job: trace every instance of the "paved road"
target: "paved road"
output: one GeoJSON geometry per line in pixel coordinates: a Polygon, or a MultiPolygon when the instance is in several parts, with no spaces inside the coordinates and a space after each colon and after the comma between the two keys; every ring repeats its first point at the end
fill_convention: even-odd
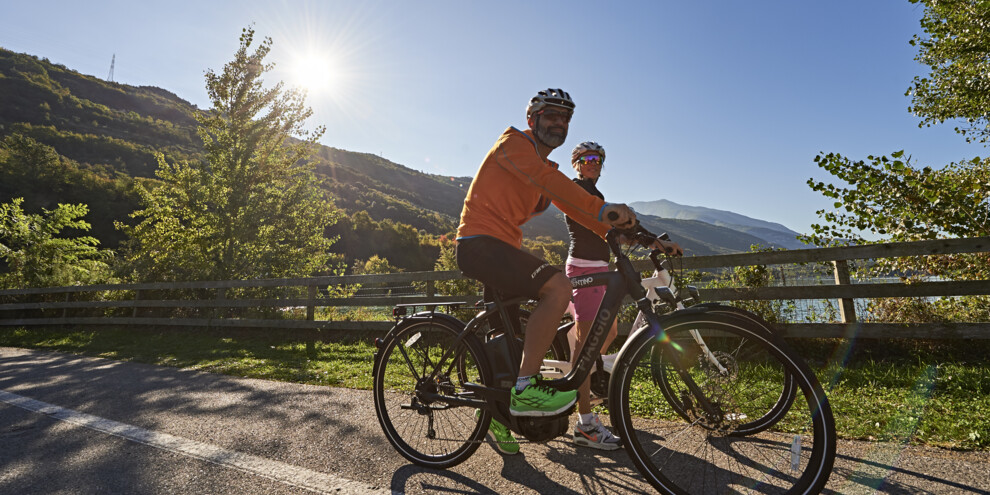
{"type": "MultiPolygon", "coordinates": [[[[0,494],[150,494],[443,493],[650,493],[622,450],[610,453],[576,449],[566,440],[524,445],[520,456],[502,457],[486,444],[466,462],[448,471],[430,471],[405,463],[384,440],[374,415],[370,392],[246,379],[178,369],[22,349],[0,348],[0,494]]],[[[973,493],[990,494],[990,455],[859,442],[840,442],[840,456],[825,493],[973,493]]]]}

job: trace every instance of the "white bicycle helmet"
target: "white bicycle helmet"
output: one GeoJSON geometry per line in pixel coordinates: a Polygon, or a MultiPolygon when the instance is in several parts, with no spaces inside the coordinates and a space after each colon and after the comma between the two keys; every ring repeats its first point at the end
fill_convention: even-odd
{"type": "Polygon", "coordinates": [[[527,119],[547,106],[556,106],[571,111],[575,109],[575,104],[568,93],[559,88],[557,89],[550,88],[550,89],[539,91],[538,94],[531,99],[527,107],[526,112],[527,119]]]}
{"type": "Polygon", "coordinates": [[[598,154],[601,156],[603,165],[606,156],[604,148],[598,143],[593,141],[586,141],[579,144],[572,150],[571,157],[572,163],[576,161],[578,157],[588,152],[593,152],[598,154]]]}

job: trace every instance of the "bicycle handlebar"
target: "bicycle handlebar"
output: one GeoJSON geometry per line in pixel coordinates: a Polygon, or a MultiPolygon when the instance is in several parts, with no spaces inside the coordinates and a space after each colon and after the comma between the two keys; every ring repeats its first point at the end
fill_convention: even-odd
{"type": "MultiPolygon", "coordinates": [[[[670,236],[666,233],[656,235],[650,232],[641,225],[638,220],[633,226],[628,228],[613,227],[606,235],[606,240],[612,252],[616,257],[616,260],[624,259],[628,260],[627,256],[620,251],[618,241],[618,236],[623,235],[643,247],[650,249],[657,240],[670,241],[670,236]]],[[[666,249],[652,249],[649,257],[657,270],[664,270],[663,264],[659,257],[662,254],[669,258],[669,251],[666,249]]],[[[614,212],[610,212],[609,217],[613,219],[618,216],[614,212]]]]}

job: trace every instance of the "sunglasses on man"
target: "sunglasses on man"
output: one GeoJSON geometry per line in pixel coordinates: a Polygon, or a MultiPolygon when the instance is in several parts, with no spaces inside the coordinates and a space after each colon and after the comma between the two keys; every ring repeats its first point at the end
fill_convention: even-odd
{"type": "Polygon", "coordinates": [[[536,114],[538,114],[549,120],[560,120],[566,123],[570,122],[572,115],[571,113],[552,110],[542,110],[536,114]]]}

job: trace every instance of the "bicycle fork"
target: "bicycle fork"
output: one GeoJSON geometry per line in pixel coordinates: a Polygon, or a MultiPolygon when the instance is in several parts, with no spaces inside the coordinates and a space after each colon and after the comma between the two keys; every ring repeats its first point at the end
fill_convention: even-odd
{"type": "MultiPolygon", "coordinates": [[[[684,403],[685,409],[694,409],[689,401],[691,396],[704,414],[709,418],[717,418],[720,422],[724,417],[721,408],[712,402],[690,374],[687,368],[681,364],[681,355],[683,351],[679,345],[669,340],[659,321],[658,317],[653,313],[651,303],[646,297],[636,302],[640,309],[649,324],[649,334],[651,338],[661,343],[663,356],[667,360],[672,364],[678,376],[685,385],[690,395],[681,399],[684,403]]],[[[710,357],[717,362],[713,353],[703,343],[699,333],[696,340],[701,340],[701,344],[710,357]]],[[[693,329],[691,333],[698,333],[693,329]]]]}
{"type": "MultiPolygon", "coordinates": [[[[654,271],[653,277],[642,280],[642,285],[647,291],[647,297],[651,300],[655,301],[661,298],[657,290],[662,287],[670,293],[669,301],[675,301],[675,310],[684,309],[684,306],[677,298],[679,292],[675,287],[671,287],[671,278],[665,269],[654,271]]],[[[709,363],[723,376],[727,375],[728,371],[711,351],[700,334],[697,330],[691,329],[689,333],[698,345],[702,354],[709,363]]],[[[633,329],[639,328],[645,321],[642,310],[634,323],[633,329]]]]}

